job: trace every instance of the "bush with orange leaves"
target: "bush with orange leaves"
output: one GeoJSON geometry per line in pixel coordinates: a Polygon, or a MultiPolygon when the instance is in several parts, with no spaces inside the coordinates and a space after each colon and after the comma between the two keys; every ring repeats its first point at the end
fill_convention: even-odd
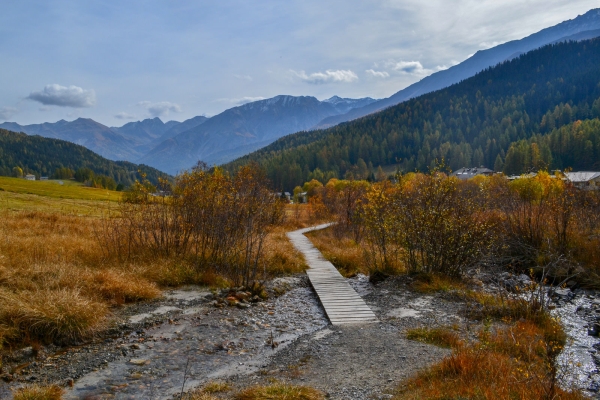
{"type": "Polygon", "coordinates": [[[98,238],[107,255],[124,260],[145,256],[182,258],[192,262],[198,271],[210,271],[225,276],[235,285],[247,286],[256,281],[264,263],[265,242],[268,234],[283,221],[285,204],[269,190],[264,173],[254,164],[242,168],[232,177],[219,168],[208,169],[199,167],[178,176],[173,185],[163,182],[163,192],[168,195],[153,196],[148,185],[137,183],[120,207],[120,218],[107,219],[98,238]]]}

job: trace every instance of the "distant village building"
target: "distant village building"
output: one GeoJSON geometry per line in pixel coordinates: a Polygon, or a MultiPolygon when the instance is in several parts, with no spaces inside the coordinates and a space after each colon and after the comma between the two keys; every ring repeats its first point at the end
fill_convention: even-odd
{"type": "Polygon", "coordinates": [[[35,175],[30,174],[26,174],[28,175],[25,175],[24,179],[26,180],[35,181],[35,175]]]}
{"type": "Polygon", "coordinates": [[[468,168],[464,167],[452,173],[451,176],[455,176],[461,180],[467,180],[474,177],[478,175],[491,175],[495,172],[485,167],[481,166],[482,167],[468,168]]]}
{"type": "Polygon", "coordinates": [[[277,197],[284,199],[284,198],[289,201],[291,200],[292,196],[290,192],[276,192],[275,195],[277,197]]]}
{"type": "Polygon", "coordinates": [[[591,190],[600,190],[600,172],[593,172],[583,171],[581,172],[569,172],[565,173],[567,180],[571,182],[574,186],[580,189],[591,190]]]}
{"type": "Polygon", "coordinates": [[[48,177],[46,176],[41,176],[40,179],[42,181],[47,181],[48,179],[48,177]]]}
{"type": "Polygon", "coordinates": [[[300,192],[302,193],[298,193],[296,197],[297,197],[298,204],[299,203],[307,203],[308,197],[307,192],[300,192]]]}

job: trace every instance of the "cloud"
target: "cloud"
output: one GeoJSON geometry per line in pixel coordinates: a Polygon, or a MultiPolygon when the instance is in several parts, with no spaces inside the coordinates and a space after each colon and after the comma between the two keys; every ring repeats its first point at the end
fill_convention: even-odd
{"type": "Polygon", "coordinates": [[[16,108],[12,107],[0,107],[0,120],[7,120],[19,111],[16,108]]]}
{"type": "Polygon", "coordinates": [[[125,112],[119,112],[113,117],[115,118],[123,120],[132,120],[137,118],[135,116],[125,112]]]}
{"type": "Polygon", "coordinates": [[[252,102],[263,100],[266,98],[262,97],[243,97],[241,98],[222,98],[215,100],[216,102],[227,103],[237,105],[241,105],[252,102]]]}
{"type": "Polygon", "coordinates": [[[436,66],[435,68],[431,69],[424,68],[420,61],[389,61],[385,63],[386,67],[400,73],[405,74],[419,76],[421,77],[431,75],[431,74],[449,68],[446,66],[436,66]]]}
{"type": "Polygon", "coordinates": [[[387,78],[390,76],[388,72],[382,71],[376,71],[372,69],[368,69],[370,70],[366,70],[365,72],[373,77],[380,78],[387,78]]]}
{"type": "Polygon", "coordinates": [[[238,79],[242,80],[253,81],[253,79],[252,77],[248,75],[244,75],[234,74],[233,76],[238,79]]]}
{"type": "Polygon", "coordinates": [[[358,80],[358,76],[354,72],[350,70],[328,70],[324,72],[317,72],[309,74],[306,74],[305,71],[299,71],[289,70],[293,75],[305,82],[313,84],[322,84],[334,82],[340,82],[349,83],[358,80]]]}
{"type": "Polygon", "coordinates": [[[64,107],[83,108],[95,106],[96,99],[94,90],[85,90],[77,86],[71,86],[67,87],[56,84],[49,84],[51,85],[46,85],[42,91],[30,93],[27,99],[35,101],[47,106],[53,105],[64,107]]]}
{"type": "Polygon", "coordinates": [[[159,102],[155,103],[148,101],[143,101],[138,103],[138,105],[143,107],[149,112],[151,116],[156,117],[161,117],[168,116],[172,112],[182,112],[181,107],[177,104],[169,102],[159,102]]]}

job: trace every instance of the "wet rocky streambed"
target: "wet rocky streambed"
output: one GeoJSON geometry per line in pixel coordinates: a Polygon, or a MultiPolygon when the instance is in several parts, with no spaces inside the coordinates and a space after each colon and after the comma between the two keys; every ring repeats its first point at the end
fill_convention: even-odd
{"type": "MultiPolygon", "coordinates": [[[[0,385],[0,398],[12,398],[10,389],[33,383],[58,383],[66,388],[66,399],[165,399],[177,397],[182,389],[186,391],[212,380],[226,381],[235,390],[256,384],[266,384],[275,379],[316,387],[335,399],[386,399],[402,380],[448,355],[449,350],[405,339],[406,329],[423,326],[460,325],[465,335],[474,334],[480,326],[464,318],[464,303],[448,293],[425,295],[410,290],[410,277],[392,278],[373,286],[363,274],[348,280],[377,316],[380,323],[331,327],[305,275],[276,279],[267,285],[271,296],[266,302],[250,296],[235,306],[233,299],[216,302],[213,294],[205,288],[191,287],[166,292],[164,297],[156,301],[124,307],[117,311],[120,322],[110,335],[94,342],[64,349],[55,348],[23,349],[4,359],[5,366],[0,385]]],[[[600,293],[580,290],[560,289],[553,296],[554,313],[559,316],[571,339],[560,360],[566,383],[586,389],[592,398],[599,395],[600,341],[596,335],[600,328],[600,293]]]]}

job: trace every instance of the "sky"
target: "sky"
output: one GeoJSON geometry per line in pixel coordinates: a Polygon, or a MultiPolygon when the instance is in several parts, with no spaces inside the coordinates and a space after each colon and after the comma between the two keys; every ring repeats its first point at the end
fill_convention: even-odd
{"type": "Polygon", "coordinates": [[[37,0],[3,0],[0,22],[0,120],[26,124],[90,118],[109,126],[121,126],[128,122],[156,117],[180,121],[199,115],[211,116],[243,103],[279,95],[310,96],[323,100],[332,96],[382,98],[387,97],[430,74],[463,61],[477,51],[524,37],[600,6],[597,0],[247,0],[192,1],[185,0],[37,0]]]}

